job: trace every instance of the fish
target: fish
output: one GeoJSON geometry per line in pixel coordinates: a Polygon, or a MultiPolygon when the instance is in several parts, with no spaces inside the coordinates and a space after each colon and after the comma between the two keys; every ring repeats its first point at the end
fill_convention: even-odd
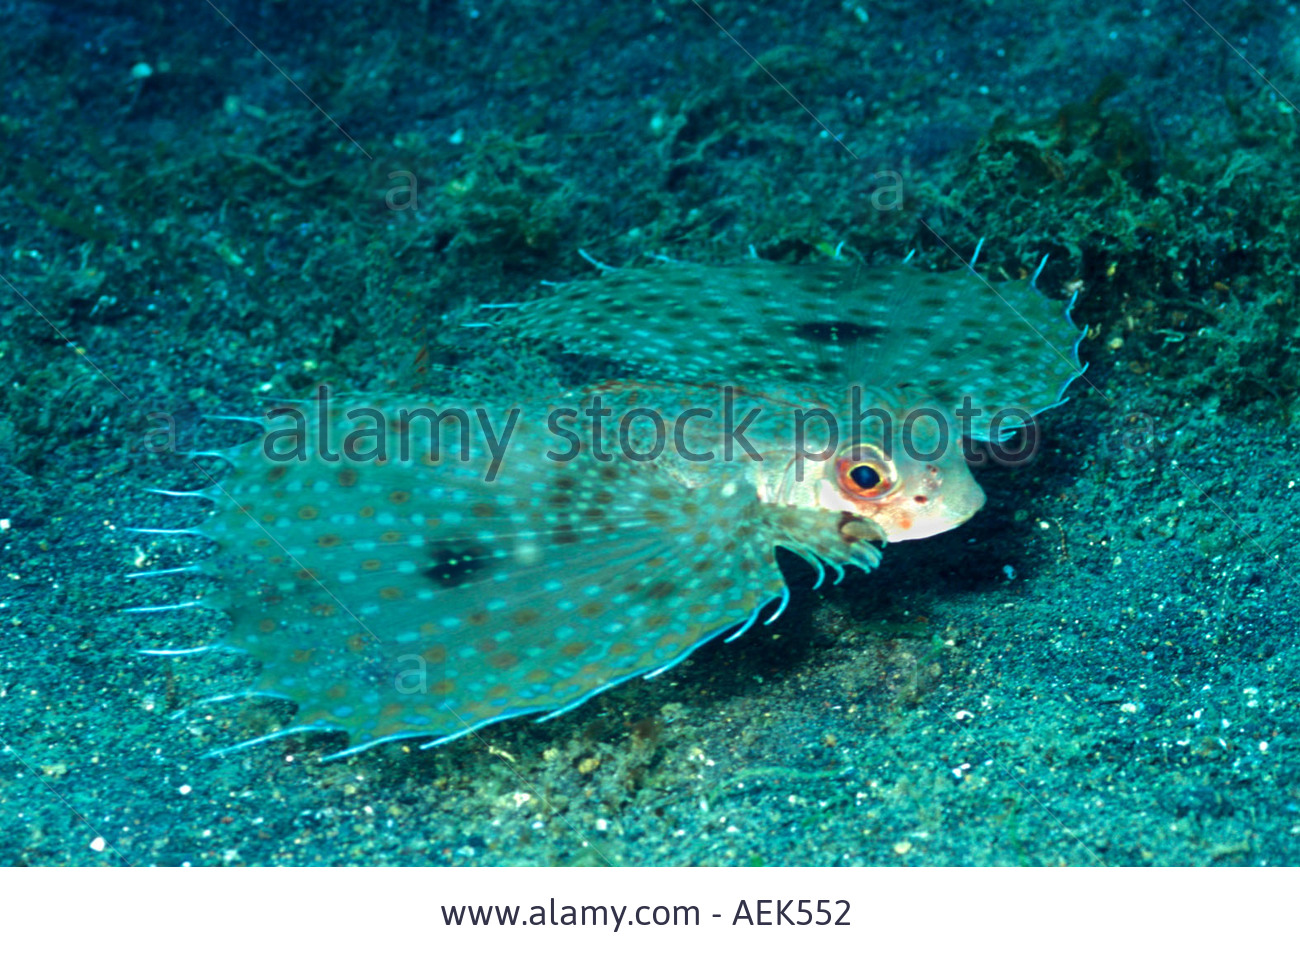
{"type": "Polygon", "coordinates": [[[1029,283],[993,285],[974,275],[928,274],[909,266],[867,268],[838,262],[805,267],[756,262],[727,267],[674,264],[615,271],[502,315],[500,333],[617,363],[635,372],[550,395],[333,396],[326,391],[269,411],[259,439],[216,452],[230,471],[197,493],[212,501],[212,512],[194,531],[214,546],[191,567],[207,584],[194,604],[225,613],[231,625],[220,646],[247,653],[261,664],[255,683],[237,696],[283,697],[297,704],[291,724],[220,753],[298,733],[343,732],[349,741],[333,758],[404,738],[442,745],[496,722],[528,715],[549,720],[634,677],[656,677],[714,638],[734,639],[779,615],[791,597],[776,554],[790,551],[839,584],[851,569],[874,570],[886,544],[938,535],[967,521],[986,500],[966,461],[963,437],[991,441],[1005,432],[994,411],[1014,406],[1029,417],[1059,402],[1068,383],[1082,373],[1069,309],[1053,308],[1029,283]]]}
{"type": "Polygon", "coordinates": [[[993,441],[1041,412],[1060,404],[1070,384],[1085,372],[1077,353],[1083,334],[1070,319],[1076,291],[1064,306],[1045,298],[1035,287],[1046,257],[1031,276],[1013,281],[989,282],[972,267],[938,274],[904,264],[870,265],[840,257],[801,265],[754,259],[725,267],[673,261],[643,269],[610,269],[598,279],[573,282],[505,317],[518,335],[555,342],[576,353],[614,359],[670,381],[739,381],[748,386],[841,388],[855,383],[917,390],[955,410],[970,408],[980,413],[958,417],[977,441],[993,441]]]}

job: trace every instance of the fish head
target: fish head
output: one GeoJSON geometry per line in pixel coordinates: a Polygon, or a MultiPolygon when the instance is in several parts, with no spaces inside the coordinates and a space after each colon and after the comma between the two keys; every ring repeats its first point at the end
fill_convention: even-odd
{"type": "Polygon", "coordinates": [[[970,471],[963,449],[962,434],[949,413],[936,404],[910,407],[904,414],[885,414],[874,420],[856,417],[857,427],[840,431],[851,436],[814,469],[809,461],[802,462],[808,473],[796,495],[804,504],[824,510],[850,514],[861,519],[887,542],[921,539],[953,529],[971,518],[985,503],[986,497],[970,471]]]}

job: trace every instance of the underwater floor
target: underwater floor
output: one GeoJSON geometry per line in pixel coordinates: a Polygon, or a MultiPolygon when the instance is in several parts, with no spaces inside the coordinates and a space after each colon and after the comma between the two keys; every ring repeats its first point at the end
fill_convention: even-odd
{"type": "Polygon", "coordinates": [[[10,67],[0,124],[0,632],[0,863],[7,865],[1293,865],[1300,861],[1300,549],[1296,544],[1298,346],[1295,244],[1300,18],[1284,3],[1223,4],[1202,19],[1181,2],[1076,4],[726,3],[567,4],[382,2],[297,11],[291,5],[232,2],[221,8],[83,0],[61,5],[15,2],[0,47],[10,67]],[[889,546],[879,569],[815,591],[812,569],[783,559],[794,597],[782,617],[732,643],[713,642],[653,681],[632,680],[545,724],[509,720],[430,751],[399,741],[326,763],[346,742],[337,733],[295,735],[215,758],[207,753],[287,726],[293,707],[257,698],[201,703],[251,686],[259,665],[238,653],[153,657],[138,650],[218,645],[230,626],[219,611],[119,612],[199,597],[199,577],[125,578],[202,559],[202,539],[139,535],[128,527],[187,529],[204,520],[205,502],[149,493],[204,485],[184,453],[248,439],[238,420],[324,383],[351,394],[435,393],[452,383],[498,395],[563,387],[599,369],[495,334],[492,309],[597,271],[578,250],[603,263],[817,261],[844,247],[869,262],[958,270],[983,239],[979,270],[994,281],[1023,279],[1051,254],[1038,286],[1090,329],[1079,354],[1090,366],[1064,405],[1039,416],[1040,453],[1026,466],[978,471],[988,502],[966,525],[937,537],[889,546]]]}

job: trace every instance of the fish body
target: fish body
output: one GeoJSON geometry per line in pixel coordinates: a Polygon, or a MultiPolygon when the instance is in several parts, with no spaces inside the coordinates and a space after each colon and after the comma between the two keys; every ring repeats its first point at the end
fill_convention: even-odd
{"type": "MultiPolygon", "coordinates": [[[[509,320],[520,337],[557,338],[573,349],[647,367],[648,377],[605,382],[552,398],[483,403],[480,397],[304,403],[282,407],[262,439],[223,452],[232,470],[208,491],[214,512],[197,530],[218,544],[200,568],[214,582],[201,602],[231,617],[226,645],[249,653],[263,665],[252,693],[286,697],[299,705],[291,731],[342,730],[355,751],[383,741],[414,737],[441,744],[490,723],[525,714],[555,716],[634,676],[654,676],[719,635],[737,636],[789,598],[775,555],[783,547],[842,579],[847,568],[873,569],[884,543],[938,534],[968,519],[985,501],[963,458],[961,437],[997,432],[957,417],[962,396],[998,399],[987,379],[1005,358],[1031,354],[1022,333],[1003,335],[994,360],[969,331],[935,333],[947,359],[916,360],[949,290],[927,286],[929,303],[884,317],[849,295],[867,280],[825,270],[756,272],[748,266],[733,270],[649,270],[568,290],[509,320]],[[901,359],[883,361],[880,341],[913,342],[901,359]]],[[[1030,405],[1055,402],[1078,366],[1068,363],[1050,384],[1040,355],[1002,394],[1030,405]]]]}

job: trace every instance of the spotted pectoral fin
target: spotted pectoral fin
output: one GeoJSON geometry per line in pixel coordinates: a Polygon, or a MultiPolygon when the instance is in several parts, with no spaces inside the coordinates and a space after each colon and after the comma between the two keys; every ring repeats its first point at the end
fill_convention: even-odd
{"type": "Polygon", "coordinates": [[[992,282],[968,269],[936,274],[907,265],[869,266],[846,260],[790,265],[754,260],[736,265],[714,266],[674,263],[643,269],[615,270],[600,279],[566,285],[558,293],[502,317],[521,335],[557,341],[572,351],[632,363],[677,381],[841,390],[854,384],[901,389],[936,398],[948,412],[969,407],[979,411],[964,417],[976,438],[987,438],[1002,424],[1021,425],[1023,418],[992,420],[1000,409],[1024,410],[1029,416],[1060,402],[1067,385],[1083,371],[1076,354],[1082,333],[1071,324],[1066,307],[1039,294],[1030,281],[992,282]]]}
{"type": "Polygon", "coordinates": [[[640,269],[612,270],[597,280],[577,282],[561,287],[555,294],[503,315],[503,320],[522,336],[556,341],[572,352],[607,357],[639,366],[676,381],[768,385],[846,384],[846,345],[885,334],[887,317],[864,310],[860,316],[830,315],[831,295],[845,282],[846,269],[838,263],[798,267],[756,260],[733,265],[715,266],[676,262],[640,269]],[[843,333],[838,337],[829,330],[836,322],[843,333]]]}
{"type": "Polygon", "coordinates": [[[562,711],[623,680],[673,665],[705,640],[747,620],[785,588],[751,488],[688,488],[654,463],[551,460],[523,425],[496,481],[485,482],[478,462],[336,464],[313,456],[286,469],[266,468],[251,454],[223,484],[231,502],[247,501],[253,487],[266,508],[221,508],[202,529],[222,545],[206,567],[223,585],[214,601],[234,619],[229,642],[263,663],[257,692],[288,697],[299,704],[296,727],[344,729],[357,747],[402,736],[447,740],[508,716],[562,711]]]}

